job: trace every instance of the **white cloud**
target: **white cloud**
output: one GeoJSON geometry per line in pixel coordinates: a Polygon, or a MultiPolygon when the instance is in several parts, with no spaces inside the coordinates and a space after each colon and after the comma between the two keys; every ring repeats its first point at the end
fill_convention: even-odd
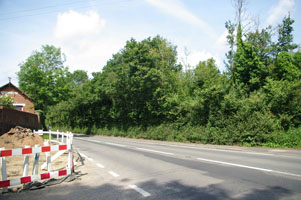
{"type": "Polygon", "coordinates": [[[112,38],[94,39],[84,38],[86,39],[81,39],[77,41],[73,42],[73,44],[66,42],[62,44],[62,51],[66,54],[67,60],[66,65],[69,66],[71,71],[77,70],[78,69],[82,69],[88,71],[89,73],[96,72],[100,71],[107,61],[111,58],[113,53],[117,53],[121,49],[124,44],[121,39],[112,38]]]}
{"type": "Polygon", "coordinates": [[[217,39],[215,43],[215,49],[220,53],[224,53],[226,52],[228,48],[227,43],[227,38],[228,32],[226,29],[217,39]]]}
{"type": "Polygon", "coordinates": [[[211,58],[215,58],[214,57],[211,53],[204,50],[200,51],[191,53],[188,57],[188,63],[192,66],[196,66],[200,61],[204,61],[211,58]]]}
{"type": "Polygon", "coordinates": [[[108,35],[107,30],[103,30],[105,26],[106,21],[100,18],[99,14],[95,11],[90,11],[85,13],[81,13],[73,11],[69,11],[58,15],[56,24],[54,32],[55,42],[62,50],[66,56],[67,59],[66,64],[69,68],[71,72],[78,69],[84,70],[89,72],[88,73],[100,71],[105,64],[112,56],[112,54],[118,52],[118,50],[122,48],[123,43],[121,38],[114,38],[108,35]]]}
{"type": "Polygon", "coordinates": [[[276,23],[286,15],[288,14],[288,12],[292,11],[295,5],[295,1],[293,0],[279,0],[278,5],[271,8],[270,13],[266,21],[267,26],[268,25],[272,25],[276,23]]]}
{"type": "Polygon", "coordinates": [[[100,18],[97,12],[93,11],[90,11],[86,13],[80,13],[70,10],[69,12],[63,13],[58,15],[57,19],[57,23],[54,32],[56,38],[59,39],[63,39],[76,37],[81,36],[93,35],[97,34],[104,28],[106,21],[100,18]]]}
{"type": "Polygon", "coordinates": [[[187,54],[185,55],[181,53],[180,52],[179,56],[181,59],[180,61],[184,66],[188,64],[190,69],[192,69],[196,67],[196,65],[198,65],[200,61],[205,61],[211,58],[213,58],[216,62],[216,63],[219,67],[221,63],[219,58],[215,55],[208,51],[204,50],[200,50],[198,51],[188,52],[188,56],[187,54]]]}
{"type": "Polygon", "coordinates": [[[180,1],[176,0],[145,0],[150,4],[158,8],[164,12],[170,15],[188,23],[196,25],[201,27],[206,34],[211,38],[215,38],[216,35],[213,29],[205,22],[192,13],[184,7],[180,1]]]}

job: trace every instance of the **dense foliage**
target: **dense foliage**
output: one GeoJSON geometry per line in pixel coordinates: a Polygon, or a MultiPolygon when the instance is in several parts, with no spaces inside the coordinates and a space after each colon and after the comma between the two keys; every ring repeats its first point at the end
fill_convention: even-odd
{"type": "Polygon", "coordinates": [[[58,103],[68,99],[70,96],[71,88],[80,85],[81,81],[88,80],[86,72],[80,70],[73,73],[73,74],[69,72],[67,67],[64,66],[65,56],[60,49],[50,45],[46,45],[41,47],[41,51],[34,51],[30,57],[24,62],[20,64],[20,71],[17,73],[19,81],[19,85],[20,89],[26,92],[31,98],[35,100],[35,109],[39,111],[42,124],[45,128],[45,116],[48,111],[49,107],[58,104],[58,103]]]}
{"type": "Polygon", "coordinates": [[[0,106],[9,107],[9,108],[13,108],[13,104],[14,102],[13,98],[7,95],[1,95],[0,98],[0,106]]]}
{"type": "MultiPolygon", "coordinates": [[[[217,144],[230,144],[293,147],[301,147],[301,53],[293,42],[293,21],[288,14],[277,28],[279,37],[271,37],[272,26],[251,32],[244,32],[241,25],[227,21],[226,26],[229,33],[227,37],[230,49],[226,56],[227,72],[221,73],[213,59],[202,61],[192,70],[183,71],[181,65],[177,63],[177,54],[176,47],[160,36],[143,40],[139,42],[134,39],[128,41],[123,49],[113,55],[101,72],[93,73],[93,78],[89,79],[84,71],[69,73],[67,68],[62,67],[62,60],[56,58],[53,66],[47,58],[43,58],[43,54],[49,55],[46,47],[41,54],[36,52],[22,65],[19,73],[21,89],[37,100],[37,104],[47,105],[47,122],[53,127],[91,134],[99,134],[165,140],[197,142],[217,144]],[[31,77],[34,72],[37,77],[31,80],[25,77],[31,77]]],[[[51,48],[54,54],[59,49],[51,48]]],[[[41,110],[45,108],[38,106],[41,110]]]]}

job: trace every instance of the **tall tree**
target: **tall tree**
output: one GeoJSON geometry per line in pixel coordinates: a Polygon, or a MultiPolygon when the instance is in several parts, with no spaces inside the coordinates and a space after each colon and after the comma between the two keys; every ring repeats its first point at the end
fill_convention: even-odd
{"type": "Polygon", "coordinates": [[[287,17],[286,15],[279,26],[278,24],[278,35],[277,50],[277,54],[283,51],[290,52],[297,48],[299,46],[295,44],[293,42],[293,33],[292,35],[293,30],[293,26],[294,20],[292,19],[291,18],[289,13],[287,17]]]}
{"type": "Polygon", "coordinates": [[[235,52],[235,29],[236,25],[229,20],[225,24],[225,26],[228,32],[227,39],[227,43],[229,46],[229,50],[226,54],[227,62],[225,62],[226,67],[227,71],[227,75],[232,77],[233,79],[233,71],[234,69],[233,60],[235,52]]]}
{"type": "MultiPolygon", "coordinates": [[[[67,78],[68,68],[64,67],[65,57],[63,53],[62,55],[61,49],[55,47],[51,45],[42,46],[41,51],[34,51],[31,56],[26,59],[26,61],[20,64],[20,70],[17,74],[18,76],[20,89],[27,93],[31,98],[35,100],[35,108],[43,112],[47,112],[48,107],[68,98],[68,96],[70,89],[70,84],[67,78]]],[[[41,121],[44,122],[44,114],[41,114],[41,121]]]]}
{"type": "Polygon", "coordinates": [[[146,125],[152,123],[160,123],[164,117],[162,106],[165,96],[168,91],[173,89],[174,74],[181,69],[177,62],[177,53],[174,46],[171,45],[167,40],[158,36],[153,38],[149,38],[139,42],[133,39],[127,42],[125,48],[118,53],[114,55],[104,68],[103,71],[105,78],[103,83],[105,88],[106,93],[111,99],[113,106],[111,110],[112,117],[124,124],[133,124],[146,125]]]}

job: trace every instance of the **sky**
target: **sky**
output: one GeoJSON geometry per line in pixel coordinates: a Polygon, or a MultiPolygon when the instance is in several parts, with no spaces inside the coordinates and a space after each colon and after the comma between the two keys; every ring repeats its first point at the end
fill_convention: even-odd
{"type": "MultiPolygon", "coordinates": [[[[189,64],[192,68],[200,62],[214,57],[220,70],[225,71],[224,61],[227,50],[225,22],[228,20],[235,21],[235,12],[232,0],[109,0],[0,0],[0,87],[8,82],[8,77],[12,77],[12,83],[18,85],[17,73],[20,69],[20,65],[35,51],[39,51],[44,44],[53,45],[60,48],[66,56],[65,64],[71,72],[75,70],[86,70],[91,77],[91,72],[99,72],[112,56],[123,48],[128,40],[133,38],[138,41],[159,35],[166,39],[173,45],[177,47],[178,57],[178,62],[189,64]]],[[[301,45],[301,0],[249,0],[246,6],[245,16],[251,21],[256,21],[260,29],[271,25],[275,28],[282,20],[289,12],[295,21],[293,25],[294,31],[294,42],[301,45]]],[[[255,26],[245,26],[249,29],[255,26]]]]}

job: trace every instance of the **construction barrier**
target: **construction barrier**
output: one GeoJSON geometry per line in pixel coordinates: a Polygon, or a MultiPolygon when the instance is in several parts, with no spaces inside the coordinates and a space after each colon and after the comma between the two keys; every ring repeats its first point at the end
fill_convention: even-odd
{"type": "Polygon", "coordinates": [[[6,187],[18,185],[52,178],[57,178],[61,176],[69,175],[74,171],[73,158],[73,147],[72,149],[73,134],[69,132],[65,133],[64,132],[60,132],[44,131],[40,130],[36,132],[40,135],[49,134],[49,140],[44,140],[44,146],[41,147],[37,145],[34,147],[25,146],[24,148],[21,148],[6,150],[4,148],[0,148],[0,163],[2,178],[0,182],[0,188],[4,188],[4,190],[8,190],[6,187]],[[19,155],[24,155],[24,162],[23,173],[22,177],[9,180],[7,180],[6,163],[6,157],[21,156],[19,155]],[[68,150],[68,160],[67,164],[66,169],[57,171],[52,171],[51,163],[68,150]],[[41,169],[47,168],[47,173],[38,174],[39,162],[39,157],[40,153],[45,153],[46,157],[46,162],[41,165],[41,169]],[[28,176],[29,154],[34,154],[33,172],[31,176],[28,176]],[[57,153],[51,157],[49,152],[53,152],[57,150],[57,153]],[[57,145],[51,145],[51,141],[53,143],[57,143],[57,145]],[[51,136],[54,135],[54,137],[51,136]]]}

